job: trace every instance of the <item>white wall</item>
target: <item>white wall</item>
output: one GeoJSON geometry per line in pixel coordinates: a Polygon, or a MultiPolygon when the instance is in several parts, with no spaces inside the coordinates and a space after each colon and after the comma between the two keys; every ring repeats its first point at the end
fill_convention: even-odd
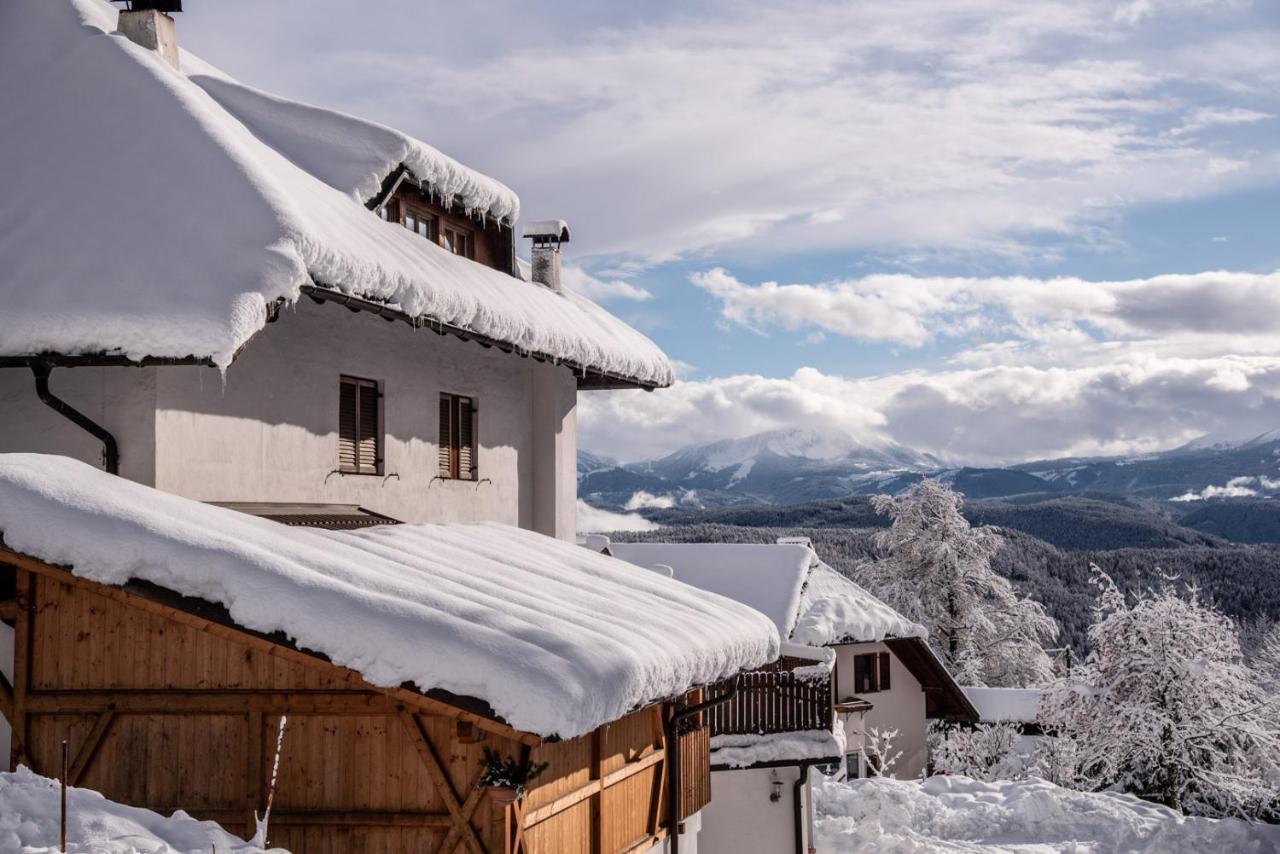
{"type": "Polygon", "coordinates": [[[572,538],[575,481],[572,458],[576,385],[571,372],[459,339],[304,300],[251,341],[222,380],[214,370],[187,367],[161,369],[156,422],[156,487],[199,500],[354,503],[408,522],[498,521],[572,538]],[[337,474],[338,379],[343,373],[379,381],[383,394],[384,472],[382,476],[337,474]],[[479,481],[438,480],[438,395],[443,391],[473,396],[478,409],[479,481]],[[567,471],[554,460],[538,464],[538,455],[570,452],[567,471]]]}
{"type": "MultiPolygon", "coordinates": [[[[150,485],[154,484],[156,368],[53,368],[49,382],[50,392],[113,433],[119,446],[121,474],[133,480],[150,485]]],[[[21,452],[49,453],[70,456],[99,467],[103,465],[102,445],[98,440],[41,402],[36,394],[33,374],[28,368],[1,368],[0,373],[0,412],[4,412],[4,429],[0,431],[0,453],[21,452]]]]}
{"type": "MultiPolygon", "coordinates": [[[[800,777],[800,769],[796,767],[781,767],[737,770],[716,770],[711,773],[712,800],[703,810],[704,817],[699,849],[702,854],[742,854],[746,852],[760,852],[764,854],[795,851],[794,784],[800,777]],[[781,799],[776,802],[769,801],[774,779],[782,782],[781,799]]],[[[801,805],[807,810],[807,801],[801,805]]]]}
{"type": "Polygon", "coordinates": [[[873,704],[873,709],[867,713],[851,715],[844,721],[850,753],[862,744],[863,729],[876,728],[882,732],[895,728],[900,732],[894,742],[895,750],[902,750],[902,755],[891,770],[892,775],[900,779],[918,777],[924,772],[927,762],[927,727],[925,695],[918,681],[886,645],[879,643],[837,645],[837,701],[857,696],[873,704]],[[890,690],[870,693],[854,691],[854,658],[857,654],[890,652],[890,690]]]}

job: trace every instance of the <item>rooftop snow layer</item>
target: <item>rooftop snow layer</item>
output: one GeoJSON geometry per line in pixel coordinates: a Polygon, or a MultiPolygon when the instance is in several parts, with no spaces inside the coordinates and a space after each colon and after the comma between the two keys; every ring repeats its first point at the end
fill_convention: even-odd
{"type": "Polygon", "coordinates": [[[674,376],[667,358],[650,340],[576,293],[551,291],[452,254],[367,210],[358,198],[396,157],[478,209],[515,216],[514,197],[503,201],[504,188],[394,131],[310,107],[271,102],[280,114],[269,122],[263,96],[232,83],[192,57],[185,57],[200,83],[119,35],[112,35],[117,12],[102,0],[13,0],[0,9],[0,79],[22,83],[0,87],[0,113],[6,121],[5,156],[0,167],[0,296],[7,309],[0,330],[0,357],[48,352],[208,359],[218,366],[229,366],[239,348],[265,325],[268,304],[299,299],[301,286],[314,283],[507,343],[521,350],[645,384],[668,385],[674,376]],[[210,91],[244,115],[232,114],[210,91]]]}
{"type": "Polygon", "coordinates": [[[611,558],[538,534],[498,524],[396,525],[343,533],[291,527],[157,491],[64,457],[33,454],[0,454],[0,533],[8,547],[101,583],[119,585],[135,578],[225,606],[236,624],[263,633],[282,631],[303,648],[323,654],[383,687],[410,682],[422,690],[437,688],[484,700],[513,727],[545,736],[574,737],[621,717],[631,710],[776,659],[780,640],[770,621],[741,604],[650,573],[637,572],[611,558]]]}
{"type": "Polygon", "coordinates": [[[820,563],[810,573],[801,599],[800,614],[790,638],[793,642],[816,646],[854,642],[873,642],[891,638],[927,638],[927,629],[909,620],[862,587],[825,564],[820,563]]]}
{"type": "Polygon", "coordinates": [[[961,688],[978,711],[982,722],[1036,723],[1038,719],[1040,702],[1044,691],[1039,689],[972,687],[961,688]]]}
{"type": "Polygon", "coordinates": [[[646,568],[672,566],[676,579],[747,604],[770,617],[784,639],[811,647],[838,643],[879,641],[888,638],[927,637],[925,628],[910,621],[858,585],[821,562],[808,545],[797,541],[774,544],[643,543],[609,543],[612,555],[646,568]]]}
{"type": "Polygon", "coordinates": [[[788,638],[795,624],[802,588],[814,556],[809,548],[798,545],[698,543],[611,543],[608,548],[614,556],[642,567],[670,566],[675,579],[741,602],[768,616],[784,639],[788,638]]]}

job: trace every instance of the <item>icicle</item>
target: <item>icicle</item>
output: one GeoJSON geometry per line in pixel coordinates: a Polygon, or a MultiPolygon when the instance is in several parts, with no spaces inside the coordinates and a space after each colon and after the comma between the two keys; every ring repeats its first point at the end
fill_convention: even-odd
{"type": "Polygon", "coordinates": [[[255,824],[255,833],[251,843],[257,847],[265,849],[267,842],[268,824],[276,787],[285,729],[287,721],[287,715],[282,715],[280,719],[275,753],[273,762],[266,807],[261,817],[254,810],[255,824]]]}

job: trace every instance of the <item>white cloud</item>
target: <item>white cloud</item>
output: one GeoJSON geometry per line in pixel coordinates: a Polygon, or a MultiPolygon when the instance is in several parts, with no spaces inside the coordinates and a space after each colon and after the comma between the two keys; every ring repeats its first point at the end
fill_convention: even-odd
{"type": "MultiPolygon", "coordinates": [[[[580,251],[649,263],[730,245],[754,252],[826,247],[1024,253],[1034,237],[1091,242],[1117,212],[1139,205],[1200,196],[1275,178],[1274,143],[1224,133],[1276,112],[1274,26],[1240,4],[1144,0],[1117,9],[1110,0],[972,0],[915,0],[859,4],[783,0],[767,4],[699,3],[647,7],[643,15],[600,12],[577,4],[530,13],[518,5],[487,16],[399,2],[383,14],[401,29],[366,49],[327,49],[323,68],[302,59],[284,91],[315,86],[313,98],[399,125],[518,185],[530,214],[565,216],[574,226],[580,251]],[[474,33],[457,62],[421,62],[423,32],[474,33]]],[[[457,54],[458,45],[439,45],[437,52],[457,54]]]]}
{"type": "Polygon", "coordinates": [[[693,283],[720,300],[722,320],[761,332],[773,326],[788,331],[823,332],[863,340],[917,347],[941,338],[965,338],[979,334],[997,337],[958,359],[983,361],[997,351],[1026,357],[1025,341],[1057,351],[1098,342],[1174,336],[1280,336],[1280,272],[1261,274],[1220,271],[1122,281],[1089,281],[1067,277],[1040,279],[1025,277],[963,278],[885,274],[814,284],[743,283],[721,268],[692,275],[693,283]]]}
{"type": "Polygon", "coordinates": [[[620,278],[602,279],[592,275],[576,265],[565,264],[562,269],[562,281],[566,287],[590,299],[597,301],[606,301],[614,299],[637,301],[646,301],[652,299],[652,294],[647,290],[620,278]]]}
{"type": "Polygon", "coordinates": [[[1280,480],[1275,480],[1264,477],[1243,476],[1232,478],[1223,486],[1210,485],[1199,491],[1190,491],[1169,500],[1180,502],[1186,502],[1219,498],[1242,497],[1250,497],[1259,495],[1259,489],[1271,491],[1280,488],[1280,480]]]}
{"type": "Polygon", "coordinates": [[[1138,349],[1080,366],[996,365],[982,368],[933,372],[915,371],[868,378],[844,378],[804,367],[785,379],[743,375],[681,383],[651,395],[624,392],[584,396],[580,403],[581,444],[628,461],[661,455],[691,443],[778,429],[815,427],[844,432],[866,445],[889,440],[955,462],[994,464],[1066,456],[1146,453],[1176,447],[1205,434],[1225,431],[1261,433],[1280,425],[1280,355],[1180,357],[1151,353],[1138,349]]]}
{"type": "Polygon", "coordinates": [[[641,490],[634,493],[625,504],[623,510],[632,511],[649,508],[660,509],[668,509],[675,506],[675,499],[669,495],[663,496],[657,496],[645,491],[641,490]]]}
{"type": "Polygon", "coordinates": [[[577,503],[577,529],[579,533],[607,533],[615,531],[644,531],[656,529],[658,525],[635,513],[619,513],[596,508],[579,499],[577,503]]]}

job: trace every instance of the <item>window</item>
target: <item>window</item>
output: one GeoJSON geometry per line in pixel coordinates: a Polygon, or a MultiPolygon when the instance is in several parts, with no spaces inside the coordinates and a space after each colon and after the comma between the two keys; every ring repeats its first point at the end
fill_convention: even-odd
{"type": "Polygon", "coordinates": [[[468,231],[451,226],[447,226],[443,231],[445,248],[454,254],[473,259],[474,255],[474,242],[472,234],[468,231]]]}
{"type": "Polygon", "coordinates": [[[403,222],[406,229],[430,240],[436,240],[436,217],[430,213],[406,207],[403,222]]]}
{"type": "Polygon", "coordinates": [[[855,655],[854,663],[854,691],[859,694],[890,690],[890,655],[886,652],[855,655]]]}
{"type": "Polygon", "coordinates": [[[387,208],[385,205],[378,208],[378,214],[380,218],[384,221],[389,221],[389,213],[387,208]]]}
{"type": "Polygon", "coordinates": [[[845,760],[845,773],[847,779],[857,779],[862,777],[862,754],[859,752],[846,753],[845,760]]]}
{"type": "Polygon", "coordinates": [[[478,465],[476,442],[477,426],[477,409],[472,398],[453,394],[441,393],[439,402],[439,477],[447,479],[476,480],[478,465]]]}
{"type": "Polygon", "coordinates": [[[356,474],[379,474],[382,466],[382,436],[380,412],[380,395],[376,381],[345,376],[340,377],[338,468],[340,472],[356,474]]]}

